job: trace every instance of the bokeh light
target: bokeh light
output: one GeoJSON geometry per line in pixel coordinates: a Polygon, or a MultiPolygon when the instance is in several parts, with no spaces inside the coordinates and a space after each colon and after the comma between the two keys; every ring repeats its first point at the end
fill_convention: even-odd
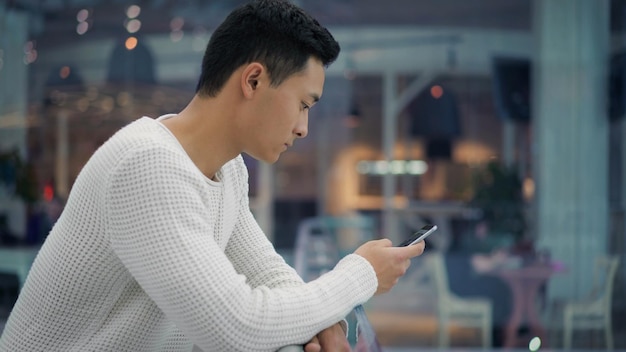
{"type": "Polygon", "coordinates": [[[538,351],[541,346],[541,339],[538,337],[533,337],[529,343],[529,350],[533,352],[538,351]]]}
{"type": "Polygon", "coordinates": [[[65,79],[68,78],[71,73],[71,70],[69,66],[64,66],[60,69],[59,74],[59,75],[61,79],[65,79]]]}
{"type": "Polygon", "coordinates": [[[125,26],[127,31],[130,33],[134,33],[138,32],[141,27],[141,21],[137,19],[132,19],[128,21],[127,21],[125,26]]]}
{"type": "Polygon", "coordinates": [[[81,22],[77,24],[76,30],[77,34],[81,35],[85,34],[88,30],[89,28],[89,24],[86,22],[81,22]]]}
{"type": "Polygon", "coordinates": [[[125,46],[127,50],[131,50],[135,49],[138,43],[138,41],[136,37],[132,37],[132,36],[128,38],[127,39],[125,42],[125,46]]]}
{"type": "Polygon", "coordinates": [[[185,32],[177,30],[179,31],[174,31],[170,32],[170,38],[172,42],[177,42],[181,41],[184,36],[184,33],[185,32]]]}
{"type": "Polygon", "coordinates": [[[129,6],[126,12],[127,17],[131,19],[138,17],[141,11],[141,9],[139,6],[135,5],[130,5],[132,6],[129,6]]]}
{"type": "Polygon", "coordinates": [[[76,18],[78,22],[84,22],[88,19],[89,15],[89,11],[86,9],[82,9],[77,13],[77,17],[76,18]]]}
{"type": "Polygon", "coordinates": [[[443,88],[439,85],[433,85],[430,89],[431,96],[435,98],[435,99],[439,99],[443,94],[443,88]]]}
{"type": "Polygon", "coordinates": [[[38,54],[36,48],[36,42],[34,41],[29,41],[25,43],[24,48],[24,63],[27,65],[32,63],[36,61],[38,54]]]}
{"type": "Polygon", "coordinates": [[[183,18],[181,17],[174,17],[170,22],[170,29],[173,31],[178,31],[182,30],[185,22],[183,18]]]}

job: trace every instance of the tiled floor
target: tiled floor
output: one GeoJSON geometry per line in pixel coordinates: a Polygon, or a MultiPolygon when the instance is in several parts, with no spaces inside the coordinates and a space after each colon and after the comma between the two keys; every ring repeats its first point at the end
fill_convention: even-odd
{"type": "MultiPolygon", "coordinates": [[[[375,296],[368,312],[368,316],[377,333],[379,341],[385,346],[385,351],[394,352],[421,351],[438,350],[436,343],[437,329],[437,319],[433,311],[419,312],[409,309],[404,310],[392,309],[390,304],[383,302],[378,302],[375,296]]],[[[481,342],[479,332],[471,328],[453,327],[451,331],[451,350],[462,351],[467,351],[475,349],[480,350],[481,342]]],[[[573,345],[576,351],[583,351],[606,350],[603,333],[599,331],[581,331],[577,330],[574,334],[573,345]]],[[[614,351],[626,351],[626,310],[614,310],[613,323],[614,351]]],[[[546,320],[547,339],[539,349],[543,351],[555,351],[562,350],[563,331],[558,327],[552,326],[546,320]]],[[[521,345],[517,347],[519,351],[533,351],[529,343],[528,347],[521,345]]],[[[403,306],[402,301],[402,296],[395,296],[392,301],[403,306]]],[[[521,335],[522,339],[530,342],[533,336],[521,335]]]]}
{"type": "MultiPolygon", "coordinates": [[[[378,312],[369,312],[369,317],[377,332],[378,338],[385,347],[385,351],[393,352],[420,351],[438,350],[436,343],[437,327],[436,317],[429,315],[415,315],[400,313],[378,312]]],[[[482,350],[480,338],[478,332],[469,328],[452,327],[451,332],[451,350],[461,351],[472,350],[482,350]]],[[[599,332],[593,333],[579,330],[574,336],[573,346],[579,351],[605,350],[603,335],[599,332]]],[[[548,341],[538,349],[544,351],[555,351],[562,350],[562,331],[548,331],[548,341]]],[[[626,328],[622,325],[614,330],[615,350],[626,351],[626,328]]],[[[518,346],[517,351],[533,351],[530,347],[518,346]]],[[[532,337],[528,336],[528,342],[532,337]]]]}
{"type": "MultiPolygon", "coordinates": [[[[436,348],[411,347],[405,348],[401,348],[385,347],[383,352],[417,352],[415,351],[424,352],[441,352],[441,350],[436,348]]],[[[480,351],[485,352],[496,351],[519,352],[529,352],[529,349],[513,349],[515,350],[507,349],[508,350],[500,349],[496,349],[486,350],[478,348],[450,348],[445,351],[461,352],[480,351]]],[[[580,349],[576,349],[575,352],[604,352],[607,350],[580,349]]],[[[547,352],[556,351],[560,351],[557,349],[542,349],[540,351],[547,352]]],[[[614,350],[614,352],[622,352],[625,350],[614,350]]]]}

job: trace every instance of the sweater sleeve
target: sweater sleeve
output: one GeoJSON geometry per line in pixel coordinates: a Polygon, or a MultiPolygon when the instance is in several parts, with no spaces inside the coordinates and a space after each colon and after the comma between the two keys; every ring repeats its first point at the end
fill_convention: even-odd
{"type": "Polygon", "coordinates": [[[283,257],[278,254],[272,244],[260,228],[250,211],[243,207],[240,210],[240,215],[234,233],[230,239],[226,249],[226,253],[237,271],[246,277],[248,283],[251,287],[266,286],[270,288],[293,287],[304,284],[304,282],[294,269],[285,262],[283,257]]]}
{"type": "Polygon", "coordinates": [[[364,302],[372,296],[377,286],[374,270],[364,258],[353,254],[342,259],[333,270],[314,281],[294,287],[284,287],[277,281],[271,286],[253,286],[251,282],[263,282],[259,275],[251,280],[238,272],[212,236],[213,227],[208,212],[220,212],[219,204],[207,204],[200,194],[207,186],[181,159],[180,154],[167,149],[146,146],[124,156],[112,172],[107,187],[107,236],[113,250],[130,273],[145,292],[174,324],[199,347],[206,350],[251,351],[274,351],[283,346],[308,342],[318,331],[342,319],[356,305],[364,302]]]}
{"type": "Polygon", "coordinates": [[[266,286],[270,288],[301,286],[304,282],[294,269],[285,262],[283,257],[276,252],[274,247],[260,227],[250,211],[248,193],[248,176],[246,167],[241,157],[238,157],[235,163],[235,172],[240,184],[240,191],[239,214],[235,228],[226,248],[226,253],[237,271],[245,275],[251,287],[266,286]]]}

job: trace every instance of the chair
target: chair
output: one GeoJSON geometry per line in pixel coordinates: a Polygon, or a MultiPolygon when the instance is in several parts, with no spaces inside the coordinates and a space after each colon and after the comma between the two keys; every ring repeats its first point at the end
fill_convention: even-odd
{"type": "Polygon", "coordinates": [[[597,329],[604,330],[606,346],[608,350],[612,350],[614,346],[613,340],[611,315],[612,307],[612,297],[614,282],[619,262],[619,258],[615,256],[603,256],[596,259],[594,270],[593,284],[591,292],[585,300],[567,302],[564,307],[564,341],[563,346],[565,350],[570,350],[572,341],[572,333],[574,329],[597,329]]]}
{"type": "Polygon", "coordinates": [[[309,281],[332,269],[342,257],[354,251],[358,246],[367,241],[374,239],[374,222],[371,218],[359,215],[354,216],[338,217],[327,216],[307,218],[300,222],[295,243],[294,258],[294,268],[305,281],[309,281]]]}
{"type": "Polygon", "coordinates": [[[453,322],[461,326],[479,328],[481,332],[483,349],[487,349],[491,347],[492,335],[492,304],[489,299],[481,298],[461,298],[450,291],[447,270],[443,255],[440,253],[434,253],[426,255],[426,260],[431,270],[437,297],[438,329],[438,344],[439,348],[447,348],[450,344],[450,323],[453,322]]]}
{"type": "Polygon", "coordinates": [[[19,290],[23,287],[32,264],[40,249],[39,245],[32,247],[0,247],[0,272],[17,275],[19,284],[19,290]]]}

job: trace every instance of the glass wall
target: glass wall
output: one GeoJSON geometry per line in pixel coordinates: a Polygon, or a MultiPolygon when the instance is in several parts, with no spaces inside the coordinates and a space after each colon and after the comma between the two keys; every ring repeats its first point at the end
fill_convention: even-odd
{"type": "MultiPolygon", "coordinates": [[[[289,263],[296,264],[308,252],[325,247],[297,248],[298,243],[309,234],[303,225],[313,219],[326,226],[339,256],[348,253],[369,238],[388,237],[396,244],[425,224],[436,224],[439,228],[427,241],[427,252],[414,260],[409,272],[389,294],[375,297],[365,306],[382,345],[390,351],[447,344],[453,348],[482,346],[484,330],[492,347],[565,348],[566,312],[577,313],[567,302],[585,298],[600,277],[599,293],[612,293],[595,317],[611,316],[615,349],[626,349],[626,305],[618,297],[626,295],[626,123],[624,118],[626,86],[625,25],[626,2],[621,0],[389,1],[295,0],[330,30],[343,48],[339,57],[327,70],[323,98],[311,112],[309,134],[271,167],[244,155],[250,174],[251,207],[260,224],[289,263]],[[463,326],[450,307],[472,309],[470,299],[482,299],[491,311],[485,324],[478,312],[468,326],[463,326]],[[614,262],[595,275],[595,263],[604,258],[614,262]]],[[[230,11],[245,1],[93,0],[74,2],[17,0],[0,3],[0,331],[12,307],[32,259],[61,212],[78,173],[93,153],[118,129],[142,116],[154,117],[180,111],[194,95],[203,51],[211,33],[230,11]]],[[[606,342],[600,328],[575,330],[573,345],[588,349],[603,348],[606,342]]]]}

